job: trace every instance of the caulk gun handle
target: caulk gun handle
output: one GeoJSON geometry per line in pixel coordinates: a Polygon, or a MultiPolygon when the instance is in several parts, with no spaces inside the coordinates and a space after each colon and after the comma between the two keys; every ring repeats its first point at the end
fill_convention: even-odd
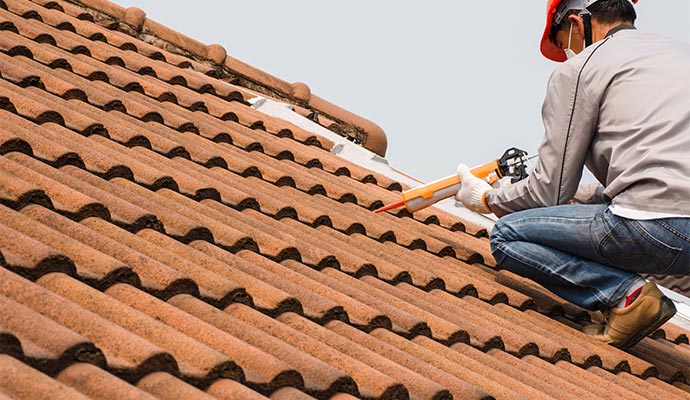
{"type": "MultiPolygon", "coordinates": [[[[454,196],[460,188],[460,180],[457,174],[405,191],[402,195],[407,209],[412,212],[428,207],[441,200],[454,196]]],[[[497,160],[492,162],[470,169],[472,174],[480,178],[485,178],[493,172],[499,173],[497,160]]]]}
{"type": "Polygon", "coordinates": [[[477,177],[483,179],[489,176],[494,171],[498,176],[498,178],[502,178],[497,159],[493,161],[473,168],[469,171],[477,177]]]}

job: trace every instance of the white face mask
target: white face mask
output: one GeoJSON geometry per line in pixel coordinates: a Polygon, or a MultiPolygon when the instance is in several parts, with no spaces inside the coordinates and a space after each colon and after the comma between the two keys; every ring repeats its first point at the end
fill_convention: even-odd
{"type": "MultiPolygon", "coordinates": [[[[569,59],[576,56],[577,54],[570,48],[572,35],[573,28],[573,24],[571,22],[569,33],[568,45],[566,49],[564,51],[567,58],[568,59],[569,59]]],[[[586,46],[586,44],[584,40],[583,39],[583,50],[586,46]]]]}
{"type": "Polygon", "coordinates": [[[570,48],[571,42],[572,32],[573,28],[573,24],[571,22],[569,33],[568,45],[567,47],[564,51],[567,58],[568,59],[569,59],[576,56],[576,53],[570,48]]]}

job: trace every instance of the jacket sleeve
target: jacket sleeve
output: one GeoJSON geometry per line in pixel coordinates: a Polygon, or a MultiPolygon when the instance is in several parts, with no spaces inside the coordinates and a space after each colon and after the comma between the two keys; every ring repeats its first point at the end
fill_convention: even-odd
{"type": "MultiPolygon", "coordinates": [[[[486,198],[487,204],[498,217],[520,210],[564,204],[574,196],[581,178],[588,149],[598,121],[600,95],[593,93],[581,71],[588,67],[586,59],[583,65],[570,62],[563,64],[552,73],[548,83],[546,96],[542,108],[542,117],[545,130],[543,141],[538,150],[539,158],[528,178],[517,183],[488,191],[486,198]]],[[[601,92],[606,88],[601,88],[597,91],[601,92]]]]}

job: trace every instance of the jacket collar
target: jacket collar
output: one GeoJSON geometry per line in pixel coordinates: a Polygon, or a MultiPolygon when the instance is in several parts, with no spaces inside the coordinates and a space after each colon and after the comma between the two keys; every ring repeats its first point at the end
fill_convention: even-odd
{"type": "Polygon", "coordinates": [[[621,24],[611,29],[607,32],[606,37],[607,37],[611,36],[620,31],[630,29],[634,30],[637,28],[636,27],[630,24],[621,24]]]}

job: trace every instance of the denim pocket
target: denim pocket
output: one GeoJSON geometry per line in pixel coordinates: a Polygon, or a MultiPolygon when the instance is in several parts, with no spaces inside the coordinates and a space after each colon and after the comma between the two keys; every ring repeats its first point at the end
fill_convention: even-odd
{"type": "Polygon", "coordinates": [[[667,231],[655,221],[640,221],[621,219],[613,227],[603,238],[599,244],[599,251],[604,258],[606,264],[612,266],[632,272],[650,274],[664,274],[672,267],[682,249],[669,245],[660,239],[667,231]]]}

